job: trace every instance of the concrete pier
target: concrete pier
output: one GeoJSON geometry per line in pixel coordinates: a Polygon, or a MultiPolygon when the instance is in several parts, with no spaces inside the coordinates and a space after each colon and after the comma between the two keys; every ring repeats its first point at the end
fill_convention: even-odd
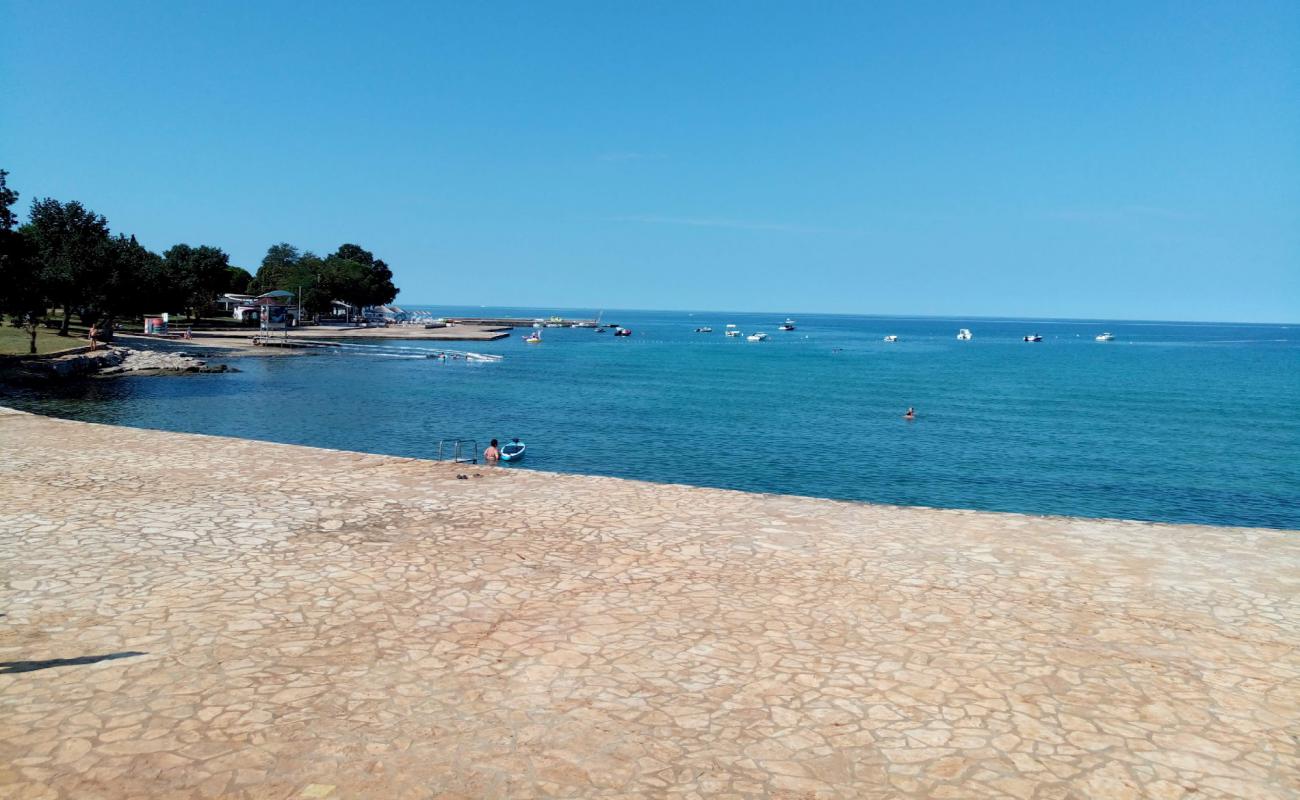
{"type": "Polygon", "coordinates": [[[843,798],[1125,798],[1296,797],[1300,774],[1300,534],[1289,532],[902,508],[470,466],[53,420],[0,408],[0,798],[843,798]]]}

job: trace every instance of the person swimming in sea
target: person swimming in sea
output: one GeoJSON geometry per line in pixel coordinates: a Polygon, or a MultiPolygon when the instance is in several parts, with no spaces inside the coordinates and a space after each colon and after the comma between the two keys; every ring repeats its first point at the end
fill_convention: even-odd
{"type": "Polygon", "coordinates": [[[499,461],[500,455],[498,444],[498,440],[494,438],[490,442],[489,446],[485,449],[484,454],[485,462],[489,465],[494,465],[499,461]]]}
{"type": "Polygon", "coordinates": [[[913,407],[909,407],[903,417],[906,420],[911,421],[916,418],[915,412],[913,407]]]}

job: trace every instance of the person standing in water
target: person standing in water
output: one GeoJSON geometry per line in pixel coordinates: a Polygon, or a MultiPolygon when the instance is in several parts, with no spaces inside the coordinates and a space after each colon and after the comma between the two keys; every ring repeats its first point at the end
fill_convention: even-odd
{"type": "Polygon", "coordinates": [[[905,420],[912,421],[915,419],[915,412],[913,407],[909,407],[903,417],[905,420]]]}
{"type": "Polygon", "coordinates": [[[484,456],[485,462],[489,465],[495,465],[499,461],[500,453],[498,446],[498,440],[494,438],[484,452],[484,456]]]}

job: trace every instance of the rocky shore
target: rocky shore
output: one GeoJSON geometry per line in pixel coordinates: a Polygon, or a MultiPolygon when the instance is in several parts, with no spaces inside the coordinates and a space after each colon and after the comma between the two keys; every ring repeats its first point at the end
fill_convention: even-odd
{"type": "Polygon", "coordinates": [[[114,346],[98,350],[68,354],[52,358],[20,360],[10,367],[11,377],[18,379],[52,379],[78,377],[108,377],[122,375],[170,375],[235,372],[239,370],[224,364],[211,365],[182,351],[143,350],[114,346]]]}

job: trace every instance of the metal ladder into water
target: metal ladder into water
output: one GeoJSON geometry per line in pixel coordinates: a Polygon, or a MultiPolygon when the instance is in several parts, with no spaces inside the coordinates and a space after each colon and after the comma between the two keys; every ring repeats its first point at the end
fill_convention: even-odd
{"type": "Polygon", "coordinates": [[[447,440],[439,440],[436,458],[438,460],[449,460],[455,463],[478,463],[478,449],[477,440],[469,439],[455,439],[447,440]]]}

